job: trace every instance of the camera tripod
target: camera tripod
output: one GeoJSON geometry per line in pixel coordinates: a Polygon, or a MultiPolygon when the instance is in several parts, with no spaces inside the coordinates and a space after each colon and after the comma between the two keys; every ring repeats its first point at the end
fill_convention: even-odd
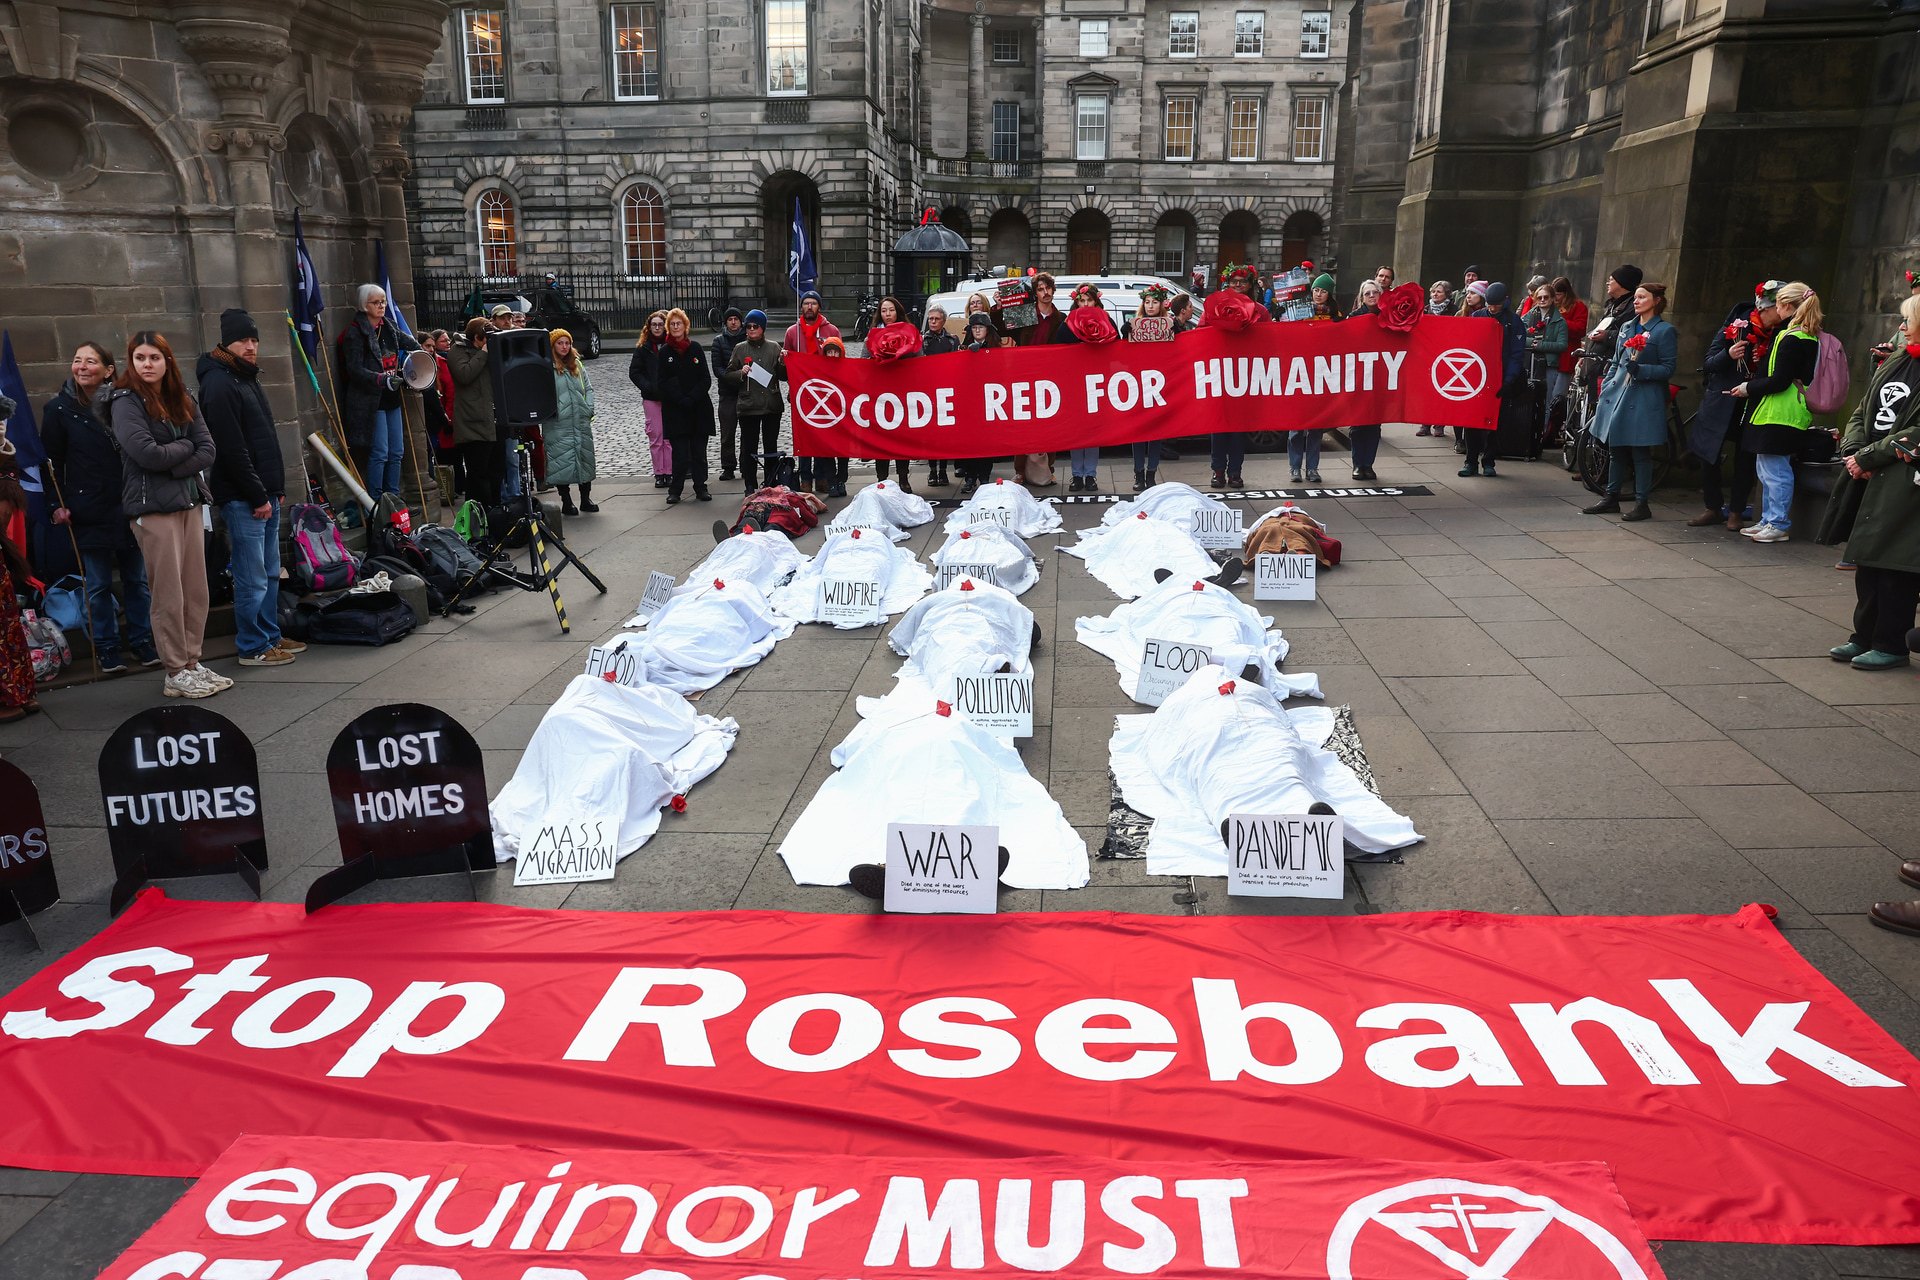
{"type": "Polygon", "coordinates": [[[509,501],[509,507],[518,509],[513,523],[489,538],[478,551],[482,564],[460,581],[440,612],[446,617],[481,577],[488,575],[524,591],[549,593],[562,634],[571,633],[565,606],[556,583],[560,574],[570,562],[603,596],[608,588],[561,538],[547,527],[542,509],[536,497],[526,442],[515,438],[513,451],[521,492],[509,501]],[[513,569],[507,548],[516,535],[524,536],[529,553],[529,570],[524,574],[513,569]],[[558,567],[551,566],[547,549],[550,545],[562,559],[558,567]]]}

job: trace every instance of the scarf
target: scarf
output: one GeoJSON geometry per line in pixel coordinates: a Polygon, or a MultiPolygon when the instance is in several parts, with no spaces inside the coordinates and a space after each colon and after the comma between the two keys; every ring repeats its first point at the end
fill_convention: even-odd
{"type": "Polygon", "coordinates": [[[677,353],[684,353],[689,349],[691,342],[689,337],[676,337],[669,336],[665,342],[677,353]]]}
{"type": "Polygon", "coordinates": [[[213,359],[240,377],[251,379],[257,376],[258,368],[257,363],[246,361],[223,346],[217,346],[208,353],[213,359]]]}
{"type": "Polygon", "coordinates": [[[1905,344],[1905,351],[1908,356],[1916,359],[1920,359],[1920,344],[1905,344]]]}
{"type": "Polygon", "coordinates": [[[810,322],[802,316],[796,324],[801,333],[804,353],[819,354],[819,333],[824,317],[817,317],[810,322]]]}

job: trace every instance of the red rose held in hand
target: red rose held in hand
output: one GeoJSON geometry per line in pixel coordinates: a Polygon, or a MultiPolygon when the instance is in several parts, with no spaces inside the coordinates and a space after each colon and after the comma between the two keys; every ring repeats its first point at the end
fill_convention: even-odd
{"type": "Polygon", "coordinates": [[[1248,297],[1234,290],[1222,290],[1207,297],[1203,309],[1203,323],[1207,326],[1229,332],[1241,331],[1258,322],[1257,305],[1248,297]]]}
{"type": "Polygon", "coordinates": [[[1386,292],[1380,299],[1375,319],[1380,328],[1399,333],[1410,333],[1426,313],[1427,295],[1425,288],[1417,282],[1410,281],[1386,292]]]}
{"type": "Polygon", "coordinates": [[[1644,349],[1647,345],[1647,337],[1645,333],[1639,333],[1631,336],[1624,341],[1625,348],[1636,352],[1644,349]]]}
{"type": "Polygon", "coordinates": [[[1085,344],[1095,345],[1116,341],[1118,332],[1110,317],[1102,307],[1093,306],[1076,308],[1068,314],[1066,323],[1069,330],[1085,344]]]}
{"type": "Polygon", "coordinates": [[[866,351],[870,357],[883,360],[903,357],[918,353],[922,347],[921,333],[915,325],[904,321],[873,328],[866,340],[866,351]]]}

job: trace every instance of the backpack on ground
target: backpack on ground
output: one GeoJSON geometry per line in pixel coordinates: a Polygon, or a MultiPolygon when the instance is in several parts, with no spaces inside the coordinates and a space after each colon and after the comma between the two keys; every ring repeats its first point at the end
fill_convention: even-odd
{"type": "Polygon", "coordinates": [[[404,637],[418,625],[413,611],[396,591],[351,591],[325,601],[302,600],[296,610],[296,637],[312,643],[371,646],[380,646],[404,637]]]}
{"type": "Polygon", "coordinates": [[[1824,331],[1818,335],[1818,352],[1814,374],[1805,386],[1805,397],[1808,408],[1816,414],[1835,414],[1845,407],[1850,389],[1850,371],[1844,346],[1835,334],[1824,331]]]}
{"type": "MultiPolygon", "coordinates": [[[[437,525],[426,525],[417,531],[414,541],[424,556],[433,576],[428,579],[431,584],[438,578],[451,584],[446,588],[448,596],[461,584],[480,571],[483,566],[482,560],[456,531],[437,525]]],[[[483,575],[474,585],[474,591],[490,589],[491,585],[483,575]]]]}
{"type": "Polygon", "coordinates": [[[53,679],[72,661],[72,650],[60,625],[51,618],[34,610],[21,610],[20,615],[35,680],[41,682],[53,679]]]}
{"type": "Polygon", "coordinates": [[[288,519],[292,532],[293,555],[289,573],[303,591],[332,591],[351,586],[357,577],[357,566],[329,512],[317,503],[298,503],[290,508],[288,519]]]}
{"type": "Polygon", "coordinates": [[[486,541],[490,528],[487,510],[481,503],[469,497],[460,506],[455,514],[453,531],[469,544],[486,541]]]}

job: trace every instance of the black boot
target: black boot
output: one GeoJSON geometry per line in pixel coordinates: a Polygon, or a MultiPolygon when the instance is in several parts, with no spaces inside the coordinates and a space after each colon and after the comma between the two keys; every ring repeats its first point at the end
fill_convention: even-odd
{"type": "Polygon", "coordinates": [[[717,519],[713,522],[712,531],[715,543],[719,544],[727,540],[732,535],[726,521],[717,519]]]}
{"type": "Polygon", "coordinates": [[[1637,501],[1634,507],[1629,511],[1621,516],[1622,522],[1637,522],[1652,519],[1652,513],[1647,502],[1643,501],[1637,501]]]}
{"type": "Polygon", "coordinates": [[[1236,557],[1227,561],[1217,573],[1207,580],[1223,587],[1230,587],[1240,579],[1245,567],[1242,560],[1236,557]]]}
{"type": "Polygon", "coordinates": [[[1134,483],[1133,487],[1135,492],[1143,492],[1147,486],[1146,479],[1146,473],[1141,470],[1135,470],[1134,475],[1134,483]]]}
{"type": "Polygon", "coordinates": [[[1146,473],[1146,482],[1148,489],[1157,484],[1157,469],[1149,469],[1146,473]]]}
{"type": "Polygon", "coordinates": [[[1619,498],[1618,494],[1605,494],[1600,501],[1582,509],[1582,514],[1594,515],[1619,513],[1620,509],[1619,498]]]}
{"type": "Polygon", "coordinates": [[[582,483],[580,487],[580,501],[579,506],[581,511],[587,513],[597,513],[600,507],[590,499],[590,484],[582,483]]]}
{"type": "Polygon", "coordinates": [[[574,516],[579,514],[573,503],[569,487],[565,485],[558,485],[557,489],[561,500],[561,511],[564,516],[574,516]]]}
{"type": "Polygon", "coordinates": [[[899,487],[902,493],[911,495],[913,491],[904,461],[900,466],[899,487]]]}
{"type": "Polygon", "coordinates": [[[713,496],[710,492],[705,481],[695,480],[693,484],[696,500],[703,502],[709,502],[713,500],[713,496]]]}

